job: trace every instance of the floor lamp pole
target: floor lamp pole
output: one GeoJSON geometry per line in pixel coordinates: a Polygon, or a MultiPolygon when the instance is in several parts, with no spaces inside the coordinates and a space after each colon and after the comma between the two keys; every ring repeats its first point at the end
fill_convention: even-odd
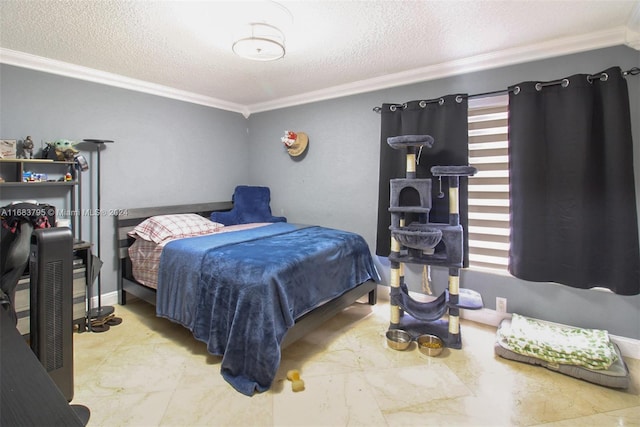
{"type": "MultiPolygon", "coordinates": [[[[105,143],[113,143],[114,141],[110,140],[84,139],[83,142],[90,142],[96,144],[97,148],[97,166],[96,170],[97,182],[97,194],[96,198],[97,202],[97,243],[96,247],[98,260],[100,258],[101,248],[100,250],[101,236],[101,184],[100,153],[105,143]]],[[[98,307],[90,310],[89,322],[93,319],[102,319],[114,312],[114,308],[111,306],[102,306],[101,301],[101,275],[98,271],[97,282],[97,289],[98,307]]]]}

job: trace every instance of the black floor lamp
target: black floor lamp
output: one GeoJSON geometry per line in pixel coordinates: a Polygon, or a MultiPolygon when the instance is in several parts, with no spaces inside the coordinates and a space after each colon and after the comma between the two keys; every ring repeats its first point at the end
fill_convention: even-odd
{"type": "MultiPolygon", "coordinates": [[[[98,260],[100,257],[100,248],[101,236],[100,232],[101,224],[101,187],[100,178],[101,174],[100,169],[100,155],[105,143],[111,143],[115,142],[111,140],[95,139],[84,139],[83,142],[92,143],[96,145],[97,149],[97,164],[96,168],[97,184],[97,193],[96,197],[97,203],[97,212],[95,212],[97,216],[97,236],[96,253],[98,260]]],[[[115,312],[113,306],[102,306],[101,301],[101,276],[98,271],[97,282],[97,291],[98,307],[89,309],[89,322],[95,319],[101,320],[115,312]]]]}

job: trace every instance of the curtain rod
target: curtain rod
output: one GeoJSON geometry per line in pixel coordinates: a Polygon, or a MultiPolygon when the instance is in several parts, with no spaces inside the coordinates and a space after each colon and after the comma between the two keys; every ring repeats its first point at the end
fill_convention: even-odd
{"type": "MultiPolygon", "coordinates": [[[[471,99],[506,94],[512,91],[518,93],[520,89],[517,85],[514,89],[506,89],[476,94],[468,95],[466,99],[471,99]]],[[[549,82],[536,84],[536,89],[539,90],[543,87],[561,84],[564,88],[569,84],[569,80],[565,78],[566,79],[557,80],[549,82]]],[[[587,80],[590,82],[597,80],[607,81],[609,76],[604,71],[603,73],[587,76],[587,80]]],[[[640,67],[632,67],[631,69],[621,72],[624,77],[630,75],[634,76],[640,74],[640,67]]],[[[421,101],[421,106],[431,103],[437,102],[442,103],[443,99],[439,97],[438,99],[421,101]]],[[[382,111],[382,107],[377,106],[373,108],[374,112],[379,113],[382,111]]],[[[391,106],[393,107],[405,107],[406,103],[404,104],[397,104],[391,106]]],[[[458,95],[456,98],[457,102],[461,102],[462,95],[458,95]]]]}

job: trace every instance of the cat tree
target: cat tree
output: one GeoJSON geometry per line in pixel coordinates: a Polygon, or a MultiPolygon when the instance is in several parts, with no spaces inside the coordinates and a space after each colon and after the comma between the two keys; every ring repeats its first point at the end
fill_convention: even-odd
{"type": "Polygon", "coordinates": [[[391,264],[390,277],[390,300],[391,310],[390,329],[400,329],[406,331],[413,338],[426,334],[436,335],[450,348],[460,349],[462,345],[459,322],[459,312],[460,308],[475,310],[484,307],[480,293],[459,287],[459,273],[463,265],[464,253],[464,230],[460,223],[459,204],[459,182],[461,176],[473,176],[478,170],[469,166],[435,166],[431,168],[432,175],[441,179],[446,176],[449,181],[449,223],[429,223],[431,204],[432,179],[416,179],[416,151],[433,146],[434,138],[428,135],[407,135],[387,138],[387,143],[394,149],[406,150],[406,178],[390,179],[391,247],[389,258],[391,264]],[[404,281],[404,267],[405,263],[445,267],[449,269],[448,287],[434,301],[420,302],[412,298],[404,281]],[[420,202],[416,205],[404,205],[407,193],[414,193],[420,202]],[[409,218],[418,216],[418,220],[407,223],[409,218]]]}

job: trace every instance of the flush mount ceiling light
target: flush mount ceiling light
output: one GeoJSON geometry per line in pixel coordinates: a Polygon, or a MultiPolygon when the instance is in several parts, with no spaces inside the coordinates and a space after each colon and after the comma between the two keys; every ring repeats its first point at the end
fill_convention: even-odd
{"type": "Polygon", "coordinates": [[[285,37],[281,30],[274,26],[266,23],[260,23],[256,22],[248,24],[245,35],[235,41],[232,46],[233,51],[241,57],[252,60],[261,61],[270,61],[282,58],[286,54],[285,45],[285,37]]]}
{"type": "Polygon", "coordinates": [[[247,8],[244,2],[235,2],[234,12],[230,12],[229,18],[233,25],[233,40],[232,49],[234,53],[243,58],[258,61],[273,61],[284,57],[286,52],[285,43],[285,34],[292,29],[293,17],[289,9],[274,1],[268,0],[251,2],[252,8],[247,8]]]}

